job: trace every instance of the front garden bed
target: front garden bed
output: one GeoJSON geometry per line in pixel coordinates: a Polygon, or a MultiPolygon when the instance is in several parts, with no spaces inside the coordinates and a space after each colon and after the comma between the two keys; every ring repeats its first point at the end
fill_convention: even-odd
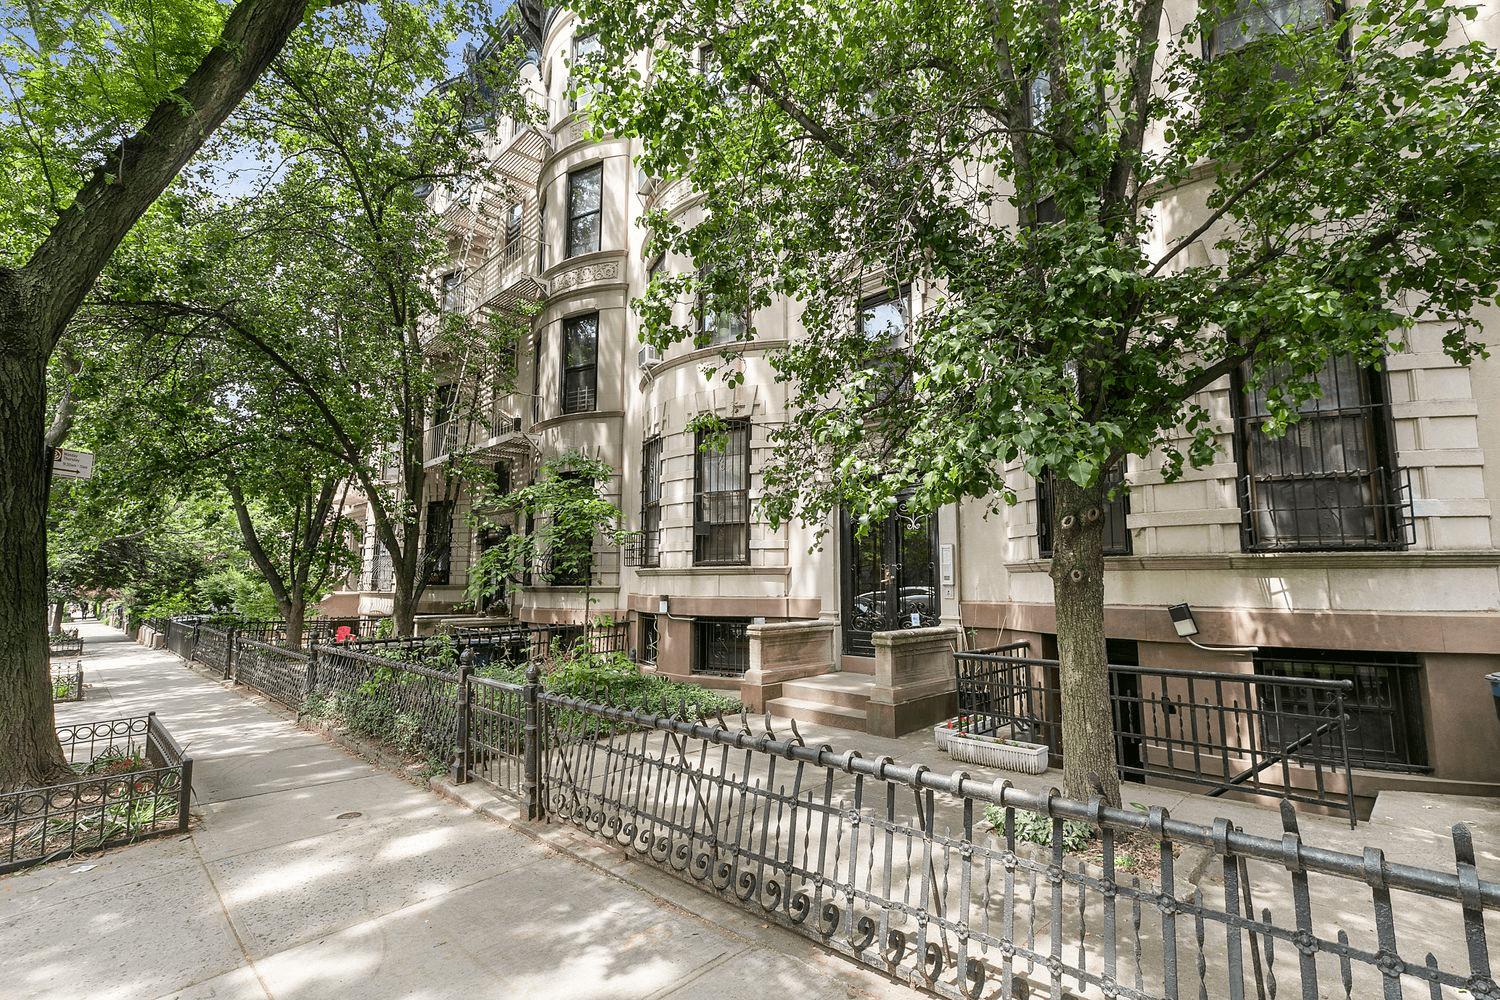
{"type": "Polygon", "coordinates": [[[147,716],[82,723],[58,727],[57,733],[65,755],[79,776],[76,781],[0,795],[0,874],[84,852],[188,829],[192,764],[153,713],[147,716]]]}
{"type": "Polygon", "coordinates": [[[51,683],[54,702],[67,702],[84,700],[84,692],[82,662],[77,660],[72,667],[56,664],[51,666],[51,683]]]}

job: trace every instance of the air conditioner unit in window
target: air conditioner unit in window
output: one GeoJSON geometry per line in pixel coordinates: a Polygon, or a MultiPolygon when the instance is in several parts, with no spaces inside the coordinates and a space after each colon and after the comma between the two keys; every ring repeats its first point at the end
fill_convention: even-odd
{"type": "Polygon", "coordinates": [[[642,344],[638,353],[638,365],[643,368],[660,363],[661,359],[660,351],[653,344],[642,344]]]}
{"type": "Polygon", "coordinates": [[[695,537],[708,537],[712,535],[712,522],[705,520],[695,520],[693,525],[695,537]]]}

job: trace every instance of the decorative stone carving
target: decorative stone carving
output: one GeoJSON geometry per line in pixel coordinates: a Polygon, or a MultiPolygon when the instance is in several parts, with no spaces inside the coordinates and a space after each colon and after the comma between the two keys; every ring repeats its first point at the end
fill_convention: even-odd
{"type": "Polygon", "coordinates": [[[620,264],[618,259],[587,264],[556,274],[551,281],[551,287],[554,294],[566,291],[574,288],[599,283],[620,280],[620,264]]]}

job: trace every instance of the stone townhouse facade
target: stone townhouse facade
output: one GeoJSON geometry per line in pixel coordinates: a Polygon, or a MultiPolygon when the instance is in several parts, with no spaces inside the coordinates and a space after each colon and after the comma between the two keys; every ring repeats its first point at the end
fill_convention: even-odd
{"type": "MultiPolygon", "coordinates": [[[[653,254],[638,219],[653,208],[691,226],[701,206],[683,182],[659,183],[635,168],[630,140],[590,138],[570,91],[568,67],[590,44],[570,12],[551,9],[518,81],[546,118],[542,124],[492,123],[488,151],[510,190],[435,191],[432,202],[452,232],[455,269],[440,277],[455,309],[504,310],[526,301],[540,308],[517,355],[517,392],[494,399],[488,427],[435,425],[428,453],[435,471],[447,449],[463,446],[519,487],[544,459],[578,448],[616,470],[602,489],[643,537],[622,551],[597,542],[589,588],[531,579],[510,610],[524,622],[571,623],[602,614],[629,623],[631,652],[646,670],[742,690],[750,705],[878,732],[915,728],[951,706],[951,684],[921,664],[956,644],[971,648],[1026,641],[1031,656],[1056,657],[1046,514],[1048,488],[1016,470],[1018,503],[996,517],[978,503],[955,504],[927,517],[893,517],[884,530],[862,539],[834,523],[818,549],[810,526],[770,527],[757,513],[770,430],[784,420],[788,399],[767,358],[799,333],[795,304],[781,301],[752,315],[753,341],[733,341],[735,317],[697,317],[709,347],[679,344],[661,354],[641,344],[630,303],[657,269],[690,269],[692,262],[653,254]],[[688,422],[704,412],[729,420],[728,449],[705,456],[688,422]],[[728,349],[745,375],[738,387],[705,380],[700,369],[728,349]],[[880,671],[917,670],[905,680],[880,671]]],[[[1281,442],[1257,436],[1258,401],[1228,377],[1202,394],[1219,427],[1219,459],[1168,484],[1155,456],[1129,458],[1122,473],[1130,491],[1111,505],[1106,594],[1111,663],[1352,680],[1357,783],[1364,795],[1392,786],[1500,794],[1500,727],[1484,676],[1500,667],[1500,363],[1453,364],[1442,352],[1439,332],[1420,326],[1380,372],[1332,364],[1318,408],[1281,442]],[[1179,637],[1166,608],[1188,603],[1202,644],[1240,650],[1206,650],[1179,637]]],[[[450,556],[427,590],[421,610],[442,615],[462,600],[471,556],[497,538],[467,528],[468,492],[449,505],[428,503],[430,540],[450,539],[450,556]]],[[[872,291],[855,321],[888,327],[921,308],[928,290],[915,284],[901,304],[872,291]]],[[[342,597],[363,614],[386,611],[378,548],[370,541],[360,591],[342,597]]],[[[1168,199],[1179,218],[1201,213],[1207,183],[1190,177],[1168,199]]],[[[1495,40],[1500,22],[1493,3],[1479,24],[1495,40]]],[[[1185,266],[1216,252],[1204,241],[1183,257],[1185,266]]]]}

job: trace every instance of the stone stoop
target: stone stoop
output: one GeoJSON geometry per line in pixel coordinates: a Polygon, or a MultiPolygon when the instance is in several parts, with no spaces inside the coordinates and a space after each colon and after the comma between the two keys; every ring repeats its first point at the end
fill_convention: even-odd
{"type": "Polygon", "coordinates": [[[862,733],[866,731],[867,708],[875,678],[866,674],[835,673],[784,682],[781,696],[768,702],[765,708],[775,717],[793,719],[862,733]]]}

